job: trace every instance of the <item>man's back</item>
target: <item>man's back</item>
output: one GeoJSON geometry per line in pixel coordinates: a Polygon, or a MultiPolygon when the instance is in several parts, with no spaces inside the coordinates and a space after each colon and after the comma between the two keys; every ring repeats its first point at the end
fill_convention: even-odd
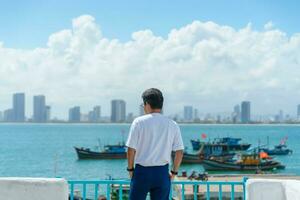
{"type": "Polygon", "coordinates": [[[132,123],[126,145],[128,146],[127,155],[128,165],[127,170],[131,179],[129,200],[145,200],[148,192],[150,192],[151,200],[168,200],[171,186],[171,181],[177,173],[183,156],[183,150],[184,148],[179,127],[176,123],[160,114],[163,106],[163,96],[161,91],[155,88],[150,88],[143,92],[142,96],[143,102],[142,106],[146,115],[136,118],[132,123]],[[171,152],[175,150],[175,156],[171,171],[169,172],[169,166],[171,162],[171,152]]]}
{"type": "Polygon", "coordinates": [[[136,149],[135,163],[145,166],[159,166],[164,165],[170,163],[171,155],[171,151],[175,151],[183,148],[183,144],[181,139],[180,132],[178,125],[173,121],[159,113],[152,113],[140,117],[135,119],[131,127],[130,134],[127,142],[127,146],[136,149]]]}

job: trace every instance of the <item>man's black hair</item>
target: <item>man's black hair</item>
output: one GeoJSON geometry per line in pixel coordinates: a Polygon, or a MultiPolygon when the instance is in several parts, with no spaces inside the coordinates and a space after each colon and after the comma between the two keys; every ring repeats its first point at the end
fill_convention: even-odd
{"type": "Polygon", "coordinates": [[[144,104],[144,106],[147,102],[151,107],[153,109],[162,109],[163,105],[163,101],[164,99],[161,91],[155,88],[150,88],[143,92],[142,97],[144,104]]]}

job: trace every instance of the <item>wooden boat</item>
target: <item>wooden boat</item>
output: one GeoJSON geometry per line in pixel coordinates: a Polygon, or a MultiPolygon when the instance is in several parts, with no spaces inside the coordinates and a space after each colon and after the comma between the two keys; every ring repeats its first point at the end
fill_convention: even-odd
{"type": "Polygon", "coordinates": [[[241,139],[242,138],[237,138],[225,137],[223,138],[217,138],[212,142],[208,142],[206,143],[202,142],[198,139],[199,140],[191,140],[193,150],[199,150],[202,144],[203,143],[205,144],[204,152],[207,152],[207,154],[210,154],[211,149],[220,149],[224,152],[225,151],[244,151],[248,149],[252,145],[248,143],[240,143],[241,139]]]}
{"type": "Polygon", "coordinates": [[[103,151],[93,151],[88,148],[82,148],[84,147],[78,148],[79,147],[74,147],[76,151],[79,160],[80,159],[126,159],[126,148],[125,144],[120,144],[116,145],[105,145],[103,151]]]}
{"type": "MultiPolygon", "coordinates": [[[[205,147],[205,146],[203,143],[201,147],[196,153],[189,153],[185,151],[183,154],[182,161],[183,164],[193,164],[202,163],[203,159],[206,158],[214,157],[216,159],[224,161],[227,160],[232,159],[235,154],[236,153],[228,152],[222,152],[222,149],[215,149],[217,148],[212,149],[208,148],[210,150],[208,151],[204,151],[205,147]]],[[[172,156],[174,159],[175,153],[175,152],[172,152],[172,156]]],[[[211,147],[213,146],[208,146],[211,147]]]]}
{"type": "Polygon", "coordinates": [[[206,171],[215,171],[219,170],[224,171],[228,170],[233,171],[249,171],[266,170],[270,170],[283,169],[286,167],[279,162],[275,161],[270,158],[266,159],[261,159],[258,154],[251,154],[249,155],[242,155],[241,159],[236,161],[219,161],[215,159],[203,159],[203,163],[202,164],[206,171]]]}
{"type": "MultiPolygon", "coordinates": [[[[186,153],[186,151],[183,155],[182,162],[184,164],[193,164],[202,163],[204,158],[206,157],[202,154],[196,154],[186,153]]],[[[211,158],[211,157],[215,159],[224,161],[227,160],[232,159],[235,154],[234,153],[228,154],[227,154],[215,156],[209,156],[205,158],[211,158]]]]}
{"type": "Polygon", "coordinates": [[[270,155],[287,155],[292,153],[292,150],[287,148],[287,146],[285,145],[280,144],[275,146],[274,145],[274,149],[262,148],[261,147],[261,151],[268,153],[270,155]]]}
{"type": "MultiPolygon", "coordinates": [[[[287,155],[292,153],[292,150],[287,148],[287,147],[286,143],[288,138],[287,137],[283,137],[285,138],[282,138],[279,144],[279,145],[274,146],[274,148],[273,149],[265,148],[260,148],[260,151],[266,152],[269,155],[287,155]]],[[[269,146],[269,136],[267,139],[267,146],[269,146]]]]}

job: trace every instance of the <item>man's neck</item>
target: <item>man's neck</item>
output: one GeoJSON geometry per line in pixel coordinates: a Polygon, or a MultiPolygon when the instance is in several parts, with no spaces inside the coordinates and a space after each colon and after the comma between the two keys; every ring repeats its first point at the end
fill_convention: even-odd
{"type": "Polygon", "coordinates": [[[161,113],[161,110],[159,109],[154,109],[150,111],[148,111],[150,112],[146,114],[148,114],[161,113]]]}

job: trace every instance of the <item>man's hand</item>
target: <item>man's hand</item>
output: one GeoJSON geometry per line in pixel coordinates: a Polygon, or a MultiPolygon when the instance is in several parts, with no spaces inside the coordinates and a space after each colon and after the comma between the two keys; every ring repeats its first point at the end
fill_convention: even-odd
{"type": "Polygon", "coordinates": [[[170,172],[169,171],[169,176],[171,180],[172,181],[173,181],[176,175],[175,175],[170,172]]]}
{"type": "Polygon", "coordinates": [[[130,171],[129,174],[130,179],[132,179],[133,175],[133,171],[130,171]]]}

